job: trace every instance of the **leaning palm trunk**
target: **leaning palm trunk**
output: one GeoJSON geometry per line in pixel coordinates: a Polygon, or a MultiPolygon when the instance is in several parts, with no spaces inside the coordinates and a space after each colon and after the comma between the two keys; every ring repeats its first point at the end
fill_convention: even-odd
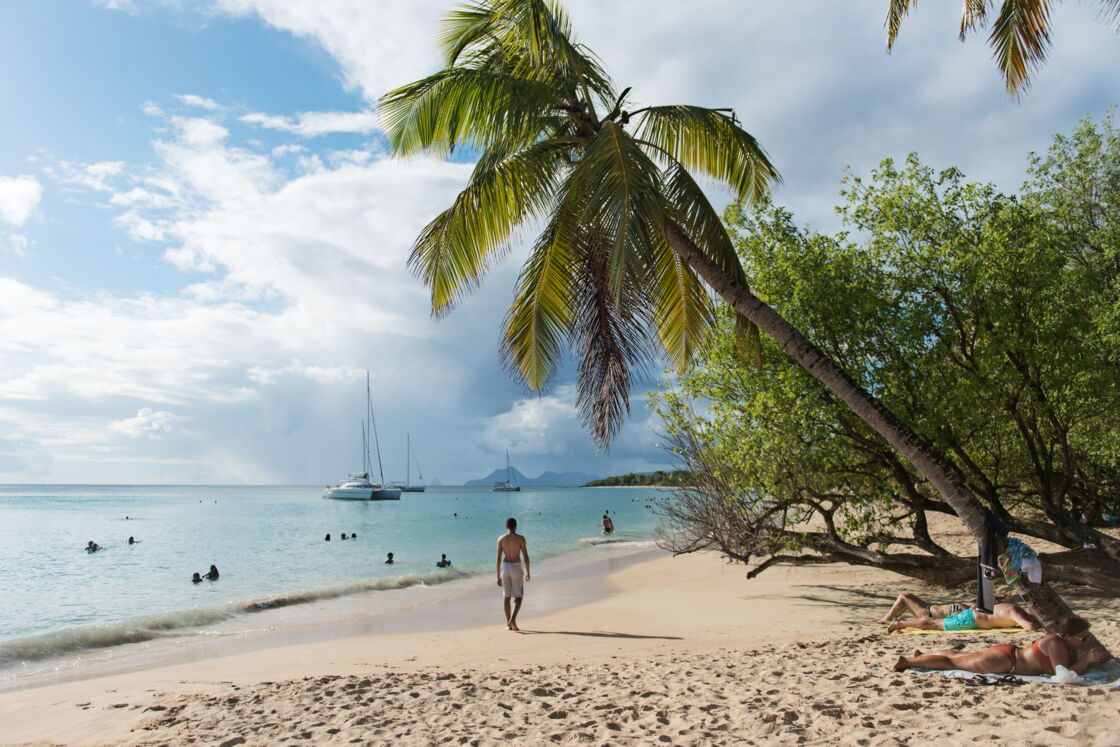
{"type": "MultiPolygon", "coordinates": [[[[922,438],[861,386],[796,328],[744,286],[731,278],[697,246],[678,225],[666,219],[659,227],[661,234],[672,249],[729,305],[774,340],[786,354],[826,387],[858,416],[913,464],[950,506],[978,541],[983,537],[986,522],[983,509],[957,472],[922,438]]],[[[1067,633],[1076,617],[1062,598],[1047,583],[1033,584],[1021,579],[1013,586],[1048,632],[1067,633]]]]}

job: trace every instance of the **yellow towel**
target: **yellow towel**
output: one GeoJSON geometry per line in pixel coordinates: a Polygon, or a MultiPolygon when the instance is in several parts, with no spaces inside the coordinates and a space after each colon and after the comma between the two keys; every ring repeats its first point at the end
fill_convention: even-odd
{"type": "Polygon", "coordinates": [[[954,631],[932,630],[913,628],[904,628],[893,631],[890,635],[936,634],[965,634],[988,633],[1001,633],[1014,634],[1028,631],[1020,627],[1008,627],[1010,628],[982,629],[954,631]]]}

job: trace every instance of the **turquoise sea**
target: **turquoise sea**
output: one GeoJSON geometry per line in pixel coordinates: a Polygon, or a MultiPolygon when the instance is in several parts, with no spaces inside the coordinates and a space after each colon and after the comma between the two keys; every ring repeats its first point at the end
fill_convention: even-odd
{"type": "Polygon", "coordinates": [[[178,635],[249,626],[273,610],[287,609],[288,619],[304,610],[322,615],[326,600],[339,600],[346,615],[358,615],[402,604],[405,594],[434,589],[460,578],[494,573],[495,543],[507,517],[516,516],[537,567],[602,543],[598,521],[608,509],[618,530],[610,542],[638,547],[651,545],[658,520],[651,505],[665,493],[643,488],[525,488],[519,493],[494,493],[485,488],[429,487],[426,493],[404,493],[400,501],[366,502],[321,499],[322,487],[132,486],[60,486],[0,485],[0,566],[5,580],[0,609],[0,682],[87,653],[178,635]],[[220,569],[220,580],[192,584],[193,572],[205,573],[212,563],[220,569]],[[451,570],[434,567],[442,552],[454,562],[451,570]],[[83,550],[90,539],[105,548],[93,554],[83,550]],[[389,551],[396,553],[393,566],[383,563],[389,551]],[[341,534],[358,536],[342,542],[341,534]]]}

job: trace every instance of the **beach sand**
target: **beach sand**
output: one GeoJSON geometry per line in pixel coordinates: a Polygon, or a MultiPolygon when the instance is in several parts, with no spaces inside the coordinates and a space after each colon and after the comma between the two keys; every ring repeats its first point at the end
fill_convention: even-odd
{"type": "MultiPolygon", "coordinates": [[[[527,588],[520,635],[504,630],[497,588],[491,601],[495,624],[460,630],[349,638],[300,645],[0,695],[0,744],[75,744],[499,744],[963,744],[978,740],[999,745],[1120,745],[1120,690],[1035,683],[979,688],[945,676],[890,671],[891,664],[903,652],[961,644],[976,649],[995,641],[1032,641],[1036,634],[889,636],[878,622],[900,589],[939,599],[947,595],[880,571],[844,566],[772,569],[748,582],[743,568],[709,554],[673,558],[664,556],[611,573],[607,598],[543,615],[534,615],[532,595],[548,585],[548,568],[542,565],[527,588]]],[[[1112,651],[1120,651],[1120,602],[1090,593],[1064,590],[1112,651]]]]}

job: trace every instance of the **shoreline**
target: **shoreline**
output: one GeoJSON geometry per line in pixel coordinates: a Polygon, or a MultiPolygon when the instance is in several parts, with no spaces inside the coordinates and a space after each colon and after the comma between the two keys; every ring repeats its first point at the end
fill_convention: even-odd
{"type": "MultiPolygon", "coordinates": [[[[1115,744],[1120,738],[1114,715],[1120,707],[1120,690],[1040,684],[978,689],[944,676],[890,672],[890,662],[905,650],[961,643],[971,648],[1009,639],[1022,646],[1030,636],[888,636],[877,622],[902,586],[927,595],[931,590],[879,570],[842,566],[774,568],[748,582],[743,566],[726,564],[712,555],[657,557],[614,569],[599,578],[608,595],[546,612],[538,606],[554,581],[542,566],[528,587],[518,635],[503,629],[497,595],[464,596],[460,603],[485,619],[485,625],[453,629],[417,630],[314,642],[0,695],[0,743],[157,744],[194,742],[270,744],[291,738],[331,744],[364,743],[512,742],[516,744],[606,742],[701,744],[780,743],[893,744],[935,739],[964,744],[980,738],[996,744],[1115,744]]],[[[1120,602],[1073,591],[1062,591],[1083,608],[1110,647],[1120,642],[1120,602]]],[[[572,579],[577,596],[596,577],[572,579]]]]}
{"type": "MultiPolygon", "coordinates": [[[[81,647],[55,655],[24,662],[21,672],[19,662],[0,668],[0,694],[214,659],[298,645],[368,635],[389,635],[418,630],[433,632],[474,627],[484,623],[485,600],[493,596],[488,573],[471,573],[434,585],[421,582],[398,588],[378,589],[318,599],[292,605],[262,606],[258,611],[246,612],[209,624],[146,633],[143,640],[81,647]]],[[[537,603],[542,613],[601,599],[610,593],[601,576],[664,553],[645,541],[601,542],[539,558],[538,563],[551,568],[554,583],[537,603]]]]}

